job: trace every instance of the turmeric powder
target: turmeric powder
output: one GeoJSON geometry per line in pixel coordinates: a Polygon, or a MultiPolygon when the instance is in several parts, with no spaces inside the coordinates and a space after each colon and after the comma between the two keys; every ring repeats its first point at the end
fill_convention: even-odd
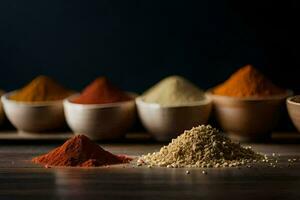
{"type": "Polygon", "coordinates": [[[73,92],[67,89],[66,89],[57,83],[57,82],[50,78],[46,76],[39,76],[33,80],[27,85],[10,96],[10,99],[17,101],[30,102],[35,102],[52,101],[61,100],[71,95],[73,92]]]}
{"type": "Polygon", "coordinates": [[[226,96],[241,97],[264,97],[273,95],[277,95],[286,93],[287,91],[275,85],[267,78],[260,72],[251,65],[246,65],[231,75],[231,77],[223,83],[215,87],[212,92],[214,94],[226,96]]]}

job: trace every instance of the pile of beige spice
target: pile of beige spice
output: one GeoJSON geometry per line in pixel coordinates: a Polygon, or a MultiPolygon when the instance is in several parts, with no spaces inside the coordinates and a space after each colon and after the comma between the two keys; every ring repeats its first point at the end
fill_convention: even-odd
{"type": "Polygon", "coordinates": [[[230,167],[246,166],[251,167],[251,163],[268,162],[269,158],[253,151],[250,147],[243,147],[239,144],[233,142],[225,136],[221,134],[218,130],[209,125],[202,125],[186,131],[175,139],[173,139],[171,143],[161,148],[159,152],[155,152],[151,154],[141,156],[137,161],[137,166],[146,165],[149,167],[155,166],[173,168],[207,168],[230,167]]]}
{"type": "Polygon", "coordinates": [[[175,76],[170,76],[162,80],[146,91],[142,96],[143,101],[147,103],[153,103],[158,104],[162,106],[182,106],[200,102],[206,99],[204,91],[200,89],[192,83],[186,79],[180,76],[174,75],[175,76]]]}

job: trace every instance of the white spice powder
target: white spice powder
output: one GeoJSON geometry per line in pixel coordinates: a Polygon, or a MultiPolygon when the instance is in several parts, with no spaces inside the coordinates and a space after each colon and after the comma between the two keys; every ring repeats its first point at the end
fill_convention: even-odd
{"type": "Polygon", "coordinates": [[[142,95],[144,101],[148,103],[154,103],[158,104],[162,106],[179,106],[186,105],[204,100],[205,100],[205,96],[204,92],[192,83],[184,78],[179,76],[169,76],[158,83],[152,87],[142,95]]]}

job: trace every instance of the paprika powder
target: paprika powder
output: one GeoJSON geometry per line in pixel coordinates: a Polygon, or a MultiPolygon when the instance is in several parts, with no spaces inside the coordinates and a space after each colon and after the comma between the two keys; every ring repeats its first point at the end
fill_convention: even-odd
{"type": "Polygon", "coordinates": [[[33,163],[44,165],[46,167],[56,166],[63,167],[94,167],[126,163],[130,162],[132,159],[129,157],[122,155],[121,156],[115,155],[103,149],[97,144],[93,142],[87,137],[83,135],[77,135],[68,140],[61,146],[55,149],[44,155],[39,156],[32,159],[33,163]]]}
{"type": "Polygon", "coordinates": [[[72,101],[73,103],[84,104],[103,104],[121,102],[131,100],[131,97],[126,93],[122,91],[111,83],[106,77],[99,77],[86,87],[79,96],[72,101]]]}

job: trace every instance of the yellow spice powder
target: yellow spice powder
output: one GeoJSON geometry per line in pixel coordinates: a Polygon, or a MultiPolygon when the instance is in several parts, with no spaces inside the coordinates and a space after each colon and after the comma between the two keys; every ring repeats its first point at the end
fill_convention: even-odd
{"type": "Polygon", "coordinates": [[[46,76],[38,76],[28,84],[24,87],[19,90],[10,97],[10,99],[17,101],[30,102],[35,102],[52,101],[61,100],[69,96],[74,92],[65,88],[52,79],[46,76]]]}

